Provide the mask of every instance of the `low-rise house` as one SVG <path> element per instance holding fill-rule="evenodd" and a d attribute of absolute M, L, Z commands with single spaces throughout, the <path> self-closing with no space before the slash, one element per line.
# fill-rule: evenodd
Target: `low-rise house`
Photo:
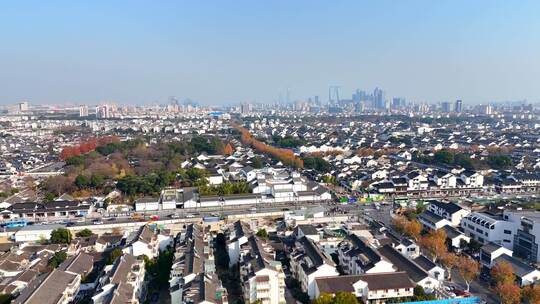
<path fill-rule="evenodd" d="M 240 254 L 240 250 L 241 246 L 247 243 L 249 234 L 249 229 L 246 224 L 241 221 L 237 221 L 233 224 L 233 228 L 229 235 L 229 239 L 227 243 L 228 252 L 230 261 L 230 266 L 231 266 L 239 262 Z"/>
<path fill-rule="evenodd" d="M 434 262 L 423 255 L 421 255 L 416 258 L 412 260 L 418 265 L 432 277 L 440 281 L 443 281 L 445 277 L 445 270 L 440 266 L 435 263 Z"/>
<path fill-rule="evenodd" d="M 48 225 L 32 225 L 20 228 L 16 233 L 15 231 L 14 238 L 15 242 L 34 242 L 42 240 L 46 240 L 50 239 L 51 234 L 53 230 L 60 228 L 64 228 L 64 225 L 54 224 L 50 224 Z"/>
<path fill-rule="evenodd" d="M 495 261 L 499 256 L 505 255 L 512 256 L 513 252 L 510 250 L 494 243 L 487 243 L 481 247 L 480 252 L 480 262 L 483 267 L 490 269 L 495 265 Z"/>
<path fill-rule="evenodd" d="M 63 263 L 59 265 L 58 269 L 71 273 L 78 274 L 83 278 L 87 276 L 92 272 L 94 264 L 94 259 L 92 255 L 82 252 L 78 254 L 70 257 L 66 259 Z"/>
<path fill-rule="evenodd" d="M 244 298 L 247 303 L 253 303 L 259 301 L 263 303 L 274 304 L 285 304 L 285 275 L 282 268 L 281 263 L 275 260 L 275 254 L 271 246 L 265 243 L 258 237 L 251 235 L 248 239 L 248 243 L 243 246 L 240 261 L 240 278 L 244 292 Z"/>
<path fill-rule="evenodd" d="M 298 225 L 295 229 L 295 234 L 297 239 L 304 237 L 304 236 L 316 242 L 320 242 L 320 235 L 316 228 L 312 225 L 306 224 L 300 224 L 302 225 Z"/>
<path fill-rule="evenodd" d="M 483 187 L 484 183 L 484 176 L 481 174 L 477 172 L 467 170 L 463 172 L 462 172 L 460 176 L 461 179 L 466 186 L 472 188 L 479 188 Z"/>
<path fill-rule="evenodd" d="M 81 275 L 57 269 L 56 269 L 42 277 L 38 277 L 31 281 L 28 285 L 12 303 L 17 304 L 66 304 L 73 301 L 79 290 L 81 279 Z"/>
<path fill-rule="evenodd" d="M 443 228 L 444 226 L 451 225 L 451 222 L 444 218 L 428 210 L 427 210 L 422 213 L 418 215 L 418 219 L 421 224 L 426 228 L 434 230 L 437 230 Z"/>
<path fill-rule="evenodd" d="M 402 271 L 406 272 L 412 281 L 416 284 L 421 286 L 429 292 L 434 290 L 440 286 L 440 281 L 433 277 L 419 265 L 412 260 L 403 255 L 396 250 L 390 245 L 385 245 L 378 249 L 379 253 L 389 261 L 391 262 L 396 271 Z"/>
<path fill-rule="evenodd" d="M 94 248 L 96 252 L 103 252 L 117 247 L 121 245 L 123 239 L 123 235 L 117 234 L 101 234 L 97 239 Z"/>
<path fill-rule="evenodd" d="M 124 254 L 116 260 L 112 266 L 106 266 L 104 275 L 99 280 L 98 287 L 92 299 L 94 304 L 108 304 L 125 303 L 136 304 L 140 303 L 141 296 L 145 294 L 145 287 L 144 282 L 145 272 L 144 261 L 136 259 L 132 254 Z"/>
<path fill-rule="evenodd" d="M 28 269 L 18 274 L 10 279 L 9 280 L 5 279 L 0 286 L 0 294 L 6 294 L 10 295 L 14 297 L 18 296 L 20 292 L 26 288 L 41 272 L 32 269 Z"/>
<path fill-rule="evenodd" d="M 469 243 L 471 238 L 467 236 L 456 228 L 448 225 L 447 225 L 442 228 L 445 232 L 448 240 L 451 246 L 456 249 L 460 249 L 463 243 Z"/>
<path fill-rule="evenodd" d="M 499 263 L 505 262 L 511 265 L 514 273 L 516 275 L 516 279 L 520 287 L 526 286 L 540 282 L 540 271 L 534 267 L 522 262 L 514 257 L 504 254 L 502 254 L 493 261 L 496 266 Z"/>
<path fill-rule="evenodd" d="M 384 303 L 385 301 L 398 299 L 412 296 L 415 285 L 409 278 L 406 272 L 394 272 L 390 273 L 382 273 L 355 275 L 351 275 L 332 277 L 316 278 L 316 297 L 319 297 L 322 293 L 334 295 L 338 292 L 342 292 L 353 293 L 357 298 L 361 298 L 364 303 Z"/>
<path fill-rule="evenodd" d="M 445 203 L 435 200 L 431 200 L 433 201 L 429 201 L 429 204 L 426 209 L 427 210 L 449 221 L 451 226 L 456 227 L 460 225 L 462 218 L 469 214 L 470 212 L 469 210 L 465 209 L 454 203 Z"/>
<path fill-rule="evenodd" d="M 356 235 L 352 234 L 352 235 L 347 236 L 339 246 L 337 252 L 340 265 L 343 271 L 348 274 L 380 273 L 393 272 L 394 270 L 391 263 L 382 257 L 376 249 L 361 239 Z"/>
<path fill-rule="evenodd" d="M 224 304 L 228 303 L 226 290 L 215 272 L 215 263 L 213 255 L 212 240 L 209 235 L 201 226 L 192 224 L 187 226 L 184 232 L 178 234 L 175 240 L 174 251 L 174 258 L 169 281 L 171 301 L 171 303 L 207 303 Z"/>
<path fill-rule="evenodd" d="M 153 230 L 149 226 L 145 225 L 146 226 L 141 227 L 132 240 L 124 247 L 123 252 L 138 257 L 144 255 L 150 258 L 155 258 L 158 254 L 159 245 L 157 241 L 157 237 Z"/>
<path fill-rule="evenodd" d="M 302 290 L 308 294 L 312 300 L 315 296 L 315 279 L 321 277 L 335 276 L 339 275 L 335 265 L 330 256 L 325 253 L 310 239 L 309 240 L 306 236 L 296 240 L 293 251 L 290 256 L 291 271 L 293 275 L 300 283 Z"/>
<path fill-rule="evenodd" d="M 391 241 L 392 246 L 398 251 L 406 256 L 410 258 L 416 258 L 420 253 L 420 247 L 412 240 L 408 238 L 404 237 L 400 235 L 395 231 L 387 229 L 385 232 L 385 234 Z"/>

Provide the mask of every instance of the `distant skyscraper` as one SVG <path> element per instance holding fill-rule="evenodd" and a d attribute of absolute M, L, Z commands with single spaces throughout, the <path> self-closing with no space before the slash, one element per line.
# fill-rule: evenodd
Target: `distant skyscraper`
<path fill-rule="evenodd" d="M 452 111 L 452 104 L 450 102 L 444 101 L 446 102 L 442 102 L 441 107 L 443 112 L 447 112 L 447 113 Z"/>
<path fill-rule="evenodd" d="M 454 110 L 457 113 L 461 113 L 462 111 L 462 100 L 456 100 Z"/>
<path fill-rule="evenodd" d="M 375 88 L 373 95 L 373 102 L 375 107 L 379 109 L 383 109 L 386 107 L 385 100 L 385 92 L 382 90 L 378 88 Z"/>
<path fill-rule="evenodd" d="M 101 106 L 97 106 L 96 109 L 96 117 L 99 118 L 110 118 L 111 116 L 111 110 L 109 105 L 103 105 Z"/>
<path fill-rule="evenodd" d="M 29 107 L 29 106 L 28 102 L 22 102 L 18 104 L 18 109 L 20 112 L 24 112 L 28 111 Z"/>
<path fill-rule="evenodd" d="M 86 105 L 82 105 L 80 106 L 79 107 L 79 117 L 87 117 L 89 114 L 88 106 Z"/>
<path fill-rule="evenodd" d="M 242 105 L 241 103 L 241 114 L 246 114 L 251 112 L 252 110 L 252 105 L 247 103 L 243 103 Z"/>
<path fill-rule="evenodd" d="M 491 105 L 481 105 L 481 113 L 487 115 L 491 115 L 493 111 L 492 112 L 492 108 Z"/>
<path fill-rule="evenodd" d="M 403 98 L 398 97 L 394 97 L 392 100 L 392 102 L 391 106 L 393 109 L 404 108 L 406 105 L 406 100 Z"/>

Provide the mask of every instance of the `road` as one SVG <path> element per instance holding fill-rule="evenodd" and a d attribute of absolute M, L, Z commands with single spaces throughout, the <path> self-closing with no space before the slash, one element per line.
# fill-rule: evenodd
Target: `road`
<path fill-rule="evenodd" d="M 500 303 L 498 298 L 489 288 L 486 283 L 478 279 L 472 282 L 471 281 L 469 292 L 474 296 L 478 296 L 484 300 L 488 303 Z M 452 273 L 452 279 L 454 284 L 458 285 L 461 289 L 466 290 L 467 286 L 465 282 L 457 270 L 453 268 Z"/>
<path fill-rule="evenodd" d="M 45 221 L 35 221 L 28 219 L 36 225 L 43 224 L 66 224 L 71 227 L 93 225 L 101 225 L 99 224 L 93 224 L 97 221 L 107 224 L 127 223 L 147 221 L 153 216 L 157 215 L 161 219 L 172 219 L 174 213 L 176 219 L 190 219 L 214 216 L 223 216 L 259 213 L 278 212 L 297 210 L 321 206 L 329 206 L 320 202 L 297 202 L 299 203 L 271 204 L 251 204 L 221 207 L 200 208 L 180 209 L 140 212 L 109 213 L 101 214 L 95 212 L 85 217 L 53 218 L 49 218 Z M 14 232 L 21 228 L 6 228 L 5 232 Z M 139 214 L 143 215 L 144 219 L 140 218 L 138 219 L 133 218 L 133 214 Z"/>

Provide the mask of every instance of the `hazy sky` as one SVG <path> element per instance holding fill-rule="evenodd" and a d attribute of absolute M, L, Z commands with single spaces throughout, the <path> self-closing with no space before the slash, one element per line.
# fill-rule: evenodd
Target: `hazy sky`
<path fill-rule="evenodd" d="M 531 102 L 540 102 L 540 1 L 477 0 L 373 1 L 298 0 L 244 1 L 41 1 L 3 1 L 0 5 L 0 103 L 5 104 L 25 100 L 35 103 L 93 103 L 108 100 L 124 103 L 140 103 L 165 102 L 170 95 L 198 100 L 206 104 L 218 104 L 249 101 L 274 101 L 290 87 L 292 100 L 318 95 L 326 101 L 329 85 L 341 85 L 341 96 L 348 97 L 356 87 L 371 90 L 377 86 L 387 90 L 387 97 L 402 96 L 412 100 L 431 102 L 461 98 L 467 103 L 527 98 Z"/>

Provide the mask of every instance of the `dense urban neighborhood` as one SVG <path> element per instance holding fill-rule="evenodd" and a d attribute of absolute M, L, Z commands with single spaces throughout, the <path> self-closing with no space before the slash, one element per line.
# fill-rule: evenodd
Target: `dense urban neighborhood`
<path fill-rule="evenodd" d="M 176 103 L 158 107 L 119 107 L 112 105 L 58 109 L 31 107 L 24 103 L 7 109 L 0 118 L 0 208 L 2 231 L 0 247 L 0 303 L 213 303 L 217 304 L 256 303 L 270 304 L 293 303 L 440 303 L 540 303 L 540 153 L 538 112 L 527 105 L 518 107 L 487 106 L 462 109 L 461 100 L 451 107 L 405 106 L 398 101 L 391 111 L 377 104 L 376 95 L 368 96 L 361 111 L 351 106 L 355 101 L 343 101 L 324 108 L 313 101 L 272 107 L 244 104 L 238 107 L 215 109 Z"/>

